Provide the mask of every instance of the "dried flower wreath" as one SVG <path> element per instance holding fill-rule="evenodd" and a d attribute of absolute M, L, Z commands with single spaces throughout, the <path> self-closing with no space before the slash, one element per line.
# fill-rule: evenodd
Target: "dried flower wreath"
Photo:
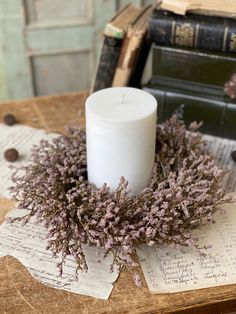
<path fill-rule="evenodd" d="M 218 205 L 224 202 L 223 198 L 225 194 L 222 188 L 222 181 L 223 171 L 219 169 L 214 159 L 207 151 L 206 146 L 200 134 L 195 132 L 199 127 L 196 123 L 192 123 L 188 130 L 179 118 L 175 115 L 161 126 L 157 125 L 156 156 L 152 178 L 149 186 L 135 196 L 130 196 L 128 182 L 122 177 L 116 191 L 110 193 L 109 188 L 105 183 L 99 190 L 87 181 L 86 172 L 86 154 L 85 131 L 77 128 L 68 128 L 68 136 L 63 135 L 56 138 L 51 142 L 43 141 L 33 149 L 31 162 L 13 176 L 14 185 L 11 189 L 13 197 L 17 202 L 19 208 L 29 209 L 29 214 L 23 218 L 26 222 L 33 216 L 48 229 L 48 248 L 56 255 L 61 254 L 60 271 L 62 273 L 66 256 L 70 255 L 74 257 L 79 269 L 87 270 L 86 259 L 83 250 L 83 244 L 104 248 L 104 257 L 111 251 L 114 255 L 114 262 L 120 266 L 125 265 L 132 268 L 137 265 L 132 257 L 137 246 L 144 244 L 151 246 L 155 244 L 165 244 L 177 247 L 181 245 L 197 247 L 197 242 L 191 233 L 192 228 L 200 223 L 213 222 L 212 214 L 218 209 Z M 135 274 L 136 282 L 139 280 Z"/>

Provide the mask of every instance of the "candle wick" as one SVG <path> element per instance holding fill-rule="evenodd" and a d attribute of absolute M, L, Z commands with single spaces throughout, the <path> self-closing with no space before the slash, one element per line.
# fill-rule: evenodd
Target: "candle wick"
<path fill-rule="evenodd" d="M 124 102 L 124 100 L 125 94 L 122 94 L 120 104 L 121 106 Z"/>

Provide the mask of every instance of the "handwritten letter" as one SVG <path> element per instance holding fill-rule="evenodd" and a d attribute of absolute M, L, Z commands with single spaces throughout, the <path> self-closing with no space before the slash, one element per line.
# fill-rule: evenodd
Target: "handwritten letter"
<path fill-rule="evenodd" d="M 199 239 L 199 243 L 200 247 L 211 246 L 210 248 L 201 250 L 204 254 L 199 254 L 194 248 L 185 248 L 181 251 L 165 247 L 150 247 L 144 246 L 137 250 L 138 255 L 143 272 L 150 291 L 154 293 L 167 293 L 183 291 L 203 288 L 236 283 L 236 203 L 223 205 L 226 211 L 225 214 L 217 213 L 215 217 L 216 223 L 212 225 L 203 226 L 193 232 Z"/>
<path fill-rule="evenodd" d="M 10 194 L 8 189 L 12 184 L 11 178 L 13 171 L 10 166 L 13 165 L 4 159 L 4 152 L 6 149 L 13 148 L 17 149 L 19 153 L 19 160 L 14 163 L 14 166 L 20 167 L 26 164 L 29 160 L 30 156 L 30 152 L 34 144 L 38 144 L 42 139 L 49 140 L 58 135 L 55 134 L 49 134 L 42 130 L 37 129 L 25 126 L 18 125 L 14 126 L 7 126 L 3 124 L 0 124 L 0 196 L 3 197 L 10 198 Z"/>
<path fill-rule="evenodd" d="M 62 277 L 59 276 L 59 271 L 56 265 L 60 260 L 52 258 L 51 252 L 45 249 L 47 245 L 46 234 L 46 230 L 40 225 L 36 223 L 32 219 L 28 224 L 24 225 L 20 222 L 9 223 L 5 221 L 0 227 L 0 257 L 11 255 L 20 261 L 29 271 L 33 277 L 43 283 L 52 287 L 80 294 L 91 296 L 102 299 L 108 299 L 113 288 L 113 284 L 119 275 L 117 269 L 110 273 L 110 266 L 112 262 L 112 255 L 103 260 L 102 251 L 94 247 L 84 247 L 84 251 L 86 256 L 88 267 L 89 268 L 87 273 L 78 272 L 78 281 L 75 277 L 76 264 L 71 257 L 67 258 Z M 16 210 L 9 213 L 13 217 L 19 216 L 25 214 L 23 210 Z"/>

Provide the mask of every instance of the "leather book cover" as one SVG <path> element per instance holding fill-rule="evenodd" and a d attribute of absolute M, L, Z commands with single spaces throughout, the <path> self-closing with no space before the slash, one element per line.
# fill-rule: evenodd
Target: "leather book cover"
<path fill-rule="evenodd" d="M 180 79 L 188 81 L 203 83 L 223 87 L 233 74 L 236 73 L 236 55 L 209 52 L 183 48 L 166 47 L 157 46 L 153 47 L 152 66 L 152 72 L 153 76 L 164 76 L 176 79 Z"/>
<path fill-rule="evenodd" d="M 145 7 L 137 18 L 129 27 L 123 42 L 116 70 L 114 76 L 112 84 L 113 87 L 129 86 L 131 78 L 136 67 L 142 47 L 144 43 L 147 32 L 149 18 L 151 13 L 153 9 L 153 5 L 148 5 L 150 6 Z"/>
<path fill-rule="evenodd" d="M 122 45 L 124 37 L 129 26 L 139 15 L 142 10 L 141 6 L 137 6 L 129 4 L 125 7 L 113 17 L 111 21 L 107 23 L 104 33 L 104 36 L 102 45 L 101 52 L 92 88 L 91 87 L 92 92 L 99 90 L 104 88 L 111 87 L 113 79 L 116 69 L 119 58 Z"/>
<path fill-rule="evenodd" d="M 167 119 L 182 105 L 184 109 L 183 112 L 184 112 L 183 116 L 184 120 L 187 125 L 194 121 L 203 122 L 203 124 L 200 131 L 204 133 L 217 136 L 236 140 L 236 127 L 235 123 L 236 119 L 236 105 L 230 101 L 230 99 L 224 97 L 221 88 L 212 87 L 204 88 L 204 84 L 195 84 L 183 82 L 177 82 L 174 80 L 164 78 L 163 80 L 159 79 L 155 84 L 151 83 L 142 88 L 156 97 L 158 104 L 158 114 L 157 112 L 158 123 L 161 123 Z"/>
<path fill-rule="evenodd" d="M 106 88 L 111 86 L 111 85 L 113 78 L 118 61 L 122 45 L 122 39 L 120 38 L 111 37 L 107 36 L 104 36 L 104 38 L 99 63 L 93 88 L 93 92 L 97 91 L 98 90 Z"/>
<path fill-rule="evenodd" d="M 158 45 L 180 47 L 186 47 L 214 51 L 232 53 L 236 53 L 236 20 L 228 18 L 211 16 L 205 16 L 189 13 L 184 16 L 178 15 L 171 12 L 155 9 L 150 20 L 149 26 L 150 38 Z"/>

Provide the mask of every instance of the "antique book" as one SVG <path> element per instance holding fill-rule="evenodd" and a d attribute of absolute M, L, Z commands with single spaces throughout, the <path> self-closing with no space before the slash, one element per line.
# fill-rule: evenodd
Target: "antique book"
<path fill-rule="evenodd" d="M 153 5 L 149 5 L 143 9 L 139 16 L 133 22 L 128 28 L 127 32 L 122 45 L 121 51 L 112 84 L 113 87 L 124 86 L 128 86 L 132 73 L 136 66 L 139 54 L 140 54 L 141 48 L 147 33 L 149 18 L 151 13 L 153 9 Z"/>
<path fill-rule="evenodd" d="M 100 56 L 97 68 L 93 85 L 91 89 L 94 92 L 101 89 L 111 86 L 117 64 L 121 49 L 124 36 L 128 27 L 139 15 L 142 9 L 141 7 L 132 5 L 127 5 L 107 24 L 104 33 L 104 37 Z"/>
<path fill-rule="evenodd" d="M 202 51 L 186 48 L 165 47 L 161 46 L 153 46 L 152 71 L 153 76 L 161 76 L 206 84 L 223 87 L 225 84 L 236 71 L 236 55 L 230 54 L 218 53 Z"/>
<path fill-rule="evenodd" d="M 163 10 L 168 10 L 174 13 L 184 15 L 188 11 L 209 15 L 222 16 L 231 17 L 235 18 L 236 16 L 236 4 L 235 0 L 228 0 L 226 5 L 225 1 L 221 0 L 166 0 L 162 0 L 160 6 Z"/>
<path fill-rule="evenodd" d="M 131 74 L 129 82 L 129 86 L 132 87 L 141 88 L 143 84 L 146 84 L 149 80 L 152 74 L 151 64 L 152 60 L 152 51 L 151 46 L 152 48 L 152 43 L 150 39 L 146 34 L 143 41 L 138 57 L 136 64 L 136 65 L 132 71 Z M 146 79 L 146 73 L 144 72 L 148 72 L 148 79 Z M 145 80 L 144 82 L 142 81 Z"/>
<path fill-rule="evenodd" d="M 222 88 L 216 86 L 198 83 L 194 82 L 190 82 L 158 76 L 160 77 L 152 77 L 151 82 L 147 85 L 143 87 L 144 90 L 152 94 L 158 100 L 158 122 L 160 123 L 171 117 L 174 112 L 181 107 L 183 107 L 183 118 L 188 126 L 192 121 L 203 122 L 203 124 L 200 130 L 204 133 L 230 139 L 236 139 L 236 130 L 235 126 L 236 116 L 236 107 L 235 103 L 232 103 L 230 99 L 225 99 Z"/>
<path fill-rule="evenodd" d="M 234 53 L 236 52 L 236 20 L 228 18 L 209 16 L 208 17 L 190 13 L 184 16 L 178 15 L 171 12 L 155 9 L 151 17 L 149 25 L 150 39 L 158 45 L 180 47 L 188 47 L 190 48 L 221 52 Z"/>

